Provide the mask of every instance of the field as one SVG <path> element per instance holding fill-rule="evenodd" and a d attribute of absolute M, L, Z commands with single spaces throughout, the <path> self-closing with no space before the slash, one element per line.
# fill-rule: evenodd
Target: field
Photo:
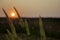
<path fill-rule="evenodd" d="M 39 18 L 21 18 L 24 20 L 22 21 L 27 20 L 29 27 L 29 32 L 27 34 L 26 29 L 25 27 L 20 27 L 22 26 L 18 24 L 20 23 L 17 22 L 19 22 L 17 18 L 15 19 L 11 19 L 15 27 L 16 31 L 16 32 L 20 39 L 21 38 L 23 40 L 40 40 L 41 38 L 39 24 Z M 48 40 L 60 40 L 60 18 L 42 18 L 44 30 L 45 30 L 46 38 Z M 11 28 L 10 28 L 6 18 L 0 18 L 0 40 L 7 40 L 7 34 L 8 34 L 6 30 L 8 29 L 11 33 Z M 30 31 L 30 35 L 29 33 Z M 6 38 L 5 39 L 5 37 L 6 37 Z"/>

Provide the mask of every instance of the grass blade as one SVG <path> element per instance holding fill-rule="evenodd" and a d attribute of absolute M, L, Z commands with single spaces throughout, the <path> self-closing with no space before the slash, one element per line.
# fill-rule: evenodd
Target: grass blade
<path fill-rule="evenodd" d="M 4 9 L 2 7 L 2 9 L 6 16 L 10 27 L 13 34 L 13 35 L 17 36 L 16 33 L 15 27 L 14 26 L 12 22 Z"/>
<path fill-rule="evenodd" d="M 28 37 L 30 35 L 29 26 L 27 22 L 27 20 L 25 20 L 25 26 Z"/>
<path fill-rule="evenodd" d="M 46 37 L 45 32 L 43 26 L 43 22 L 41 16 L 39 19 L 39 24 L 40 30 L 41 40 L 46 40 Z"/>
<path fill-rule="evenodd" d="M 8 30 L 7 31 L 10 39 L 13 40 L 23 40 L 17 36 L 15 28 L 12 22 L 4 9 L 2 7 L 2 9 L 6 16 L 8 22 L 11 29 L 12 33 Z"/>
<path fill-rule="evenodd" d="M 24 23 L 23 20 L 15 7 L 13 7 L 17 14 L 19 23 L 21 26 L 22 27 L 24 27 Z"/>
<path fill-rule="evenodd" d="M 18 16 L 19 23 L 21 26 L 26 28 L 27 35 L 30 35 L 29 29 L 28 26 L 29 28 L 27 21 L 25 19 L 25 23 L 24 23 L 22 18 L 20 16 L 16 8 L 14 7 L 15 10 Z"/>

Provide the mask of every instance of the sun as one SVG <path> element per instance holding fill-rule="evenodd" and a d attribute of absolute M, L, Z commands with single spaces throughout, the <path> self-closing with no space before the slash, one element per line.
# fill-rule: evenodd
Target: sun
<path fill-rule="evenodd" d="M 10 11 L 9 17 L 12 18 L 17 18 L 18 17 L 16 13 L 17 12 L 12 11 L 11 13 Z"/>
<path fill-rule="evenodd" d="M 13 11 L 11 14 L 12 17 L 15 17 L 15 13 Z"/>

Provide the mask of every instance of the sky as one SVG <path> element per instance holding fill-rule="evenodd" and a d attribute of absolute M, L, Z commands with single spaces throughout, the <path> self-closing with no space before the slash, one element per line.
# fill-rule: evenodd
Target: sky
<path fill-rule="evenodd" d="M 21 17 L 40 17 L 38 16 L 45 17 L 59 17 L 60 19 L 60 0 L 0 0 L 0 17 L 5 17 L 4 12 L 3 13 L 2 8 L 4 8 L 8 14 L 9 16 L 10 12 L 13 12 L 14 11 L 13 7 L 15 6 L 19 13 Z"/>

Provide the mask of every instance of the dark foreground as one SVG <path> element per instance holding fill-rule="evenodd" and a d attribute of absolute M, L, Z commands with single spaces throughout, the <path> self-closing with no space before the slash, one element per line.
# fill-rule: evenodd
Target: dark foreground
<path fill-rule="evenodd" d="M 21 40 L 40 40 L 40 37 L 35 35 L 28 36 L 24 34 L 18 34 L 19 37 L 23 39 Z M 0 40 L 7 40 L 7 38 L 5 34 L 0 34 Z M 60 39 L 51 37 L 47 37 L 47 40 L 60 40 Z"/>
<path fill-rule="evenodd" d="M 20 26 L 19 25 L 17 19 L 12 19 L 13 22 L 15 26 L 16 30 L 16 31 L 18 34 L 18 36 L 24 40 L 40 40 L 39 32 L 38 19 L 39 18 L 22 18 L 24 19 L 22 20 L 27 19 L 28 22 L 31 35 L 29 36 L 26 35 L 26 33 L 25 28 L 23 28 Z M 48 40 L 60 40 L 60 18 L 42 18 L 43 20 L 43 22 L 44 26 L 43 24 L 44 27 L 47 39 Z M 10 30 L 9 26 L 7 22 L 6 18 L 0 18 L 0 40 L 7 40 L 7 38 L 5 34 L 7 34 L 6 29 L 9 29 Z"/>

